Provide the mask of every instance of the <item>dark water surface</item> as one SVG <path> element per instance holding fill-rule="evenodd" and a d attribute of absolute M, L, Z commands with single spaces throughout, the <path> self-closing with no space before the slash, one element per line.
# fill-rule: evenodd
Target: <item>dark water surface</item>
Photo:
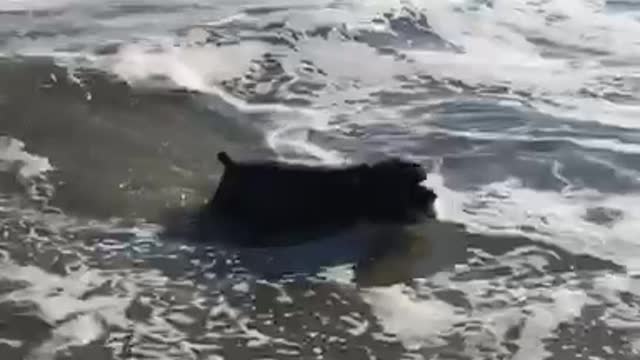
<path fill-rule="evenodd" d="M 0 2 L 0 359 L 638 359 L 640 349 L 640 205 L 640 81 L 639 4 L 635 1 L 353 1 L 161 1 L 26 0 Z M 222 170 L 214 155 L 222 149 L 237 157 L 334 164 L 397 155 L 421 162 L 430 173 L 427 183 L 439 193 L 440 220 L 401 228 L 378 225 L 358 226 L 347 232 L 302 245 L 272 249 L 240 249 L 163 233 L 211 197 Z"/>

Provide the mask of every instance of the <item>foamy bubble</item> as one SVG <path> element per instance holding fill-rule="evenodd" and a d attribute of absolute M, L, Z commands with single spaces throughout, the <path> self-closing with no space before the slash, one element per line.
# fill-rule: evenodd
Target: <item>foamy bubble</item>
<path fill-rule="evenodd" d="M 41 317 L 47 322 L 52 323 L 62 320 L 75 313 L 87 312 L 99 310 L 104 311 L 109 314 L 109 322 L 119 323 L 121 325 L 126 324 L 121 315 L 115 315 L 127 305 L 126 299 L 118 301 L 111 297 L 96 296 L 86 299 L 81 299 L 82 295 L 106 280 L 101 276 L 97 270 L 75 273 L 68 277 L 64 277 L 48 273 L 35 266 L 18 266 L 10 263 L 0 264 L 4 279 L 23 282 L 31 284 L 23 289 L 12 292 L 5 296 L 5 300 L 20 302 L 34 302 L 38 304 Z"/>
<path fill-rule="evenodd" d="M 561 323 L 570 321 L 579 316 L 583 307 L 587 302 L 587 297 L 584 292 L 566 289 L 560 289 L 552 292 L 551 295 L 552 303 L 548 304 L 539 304 L 528 306 L 530 314 L 522 331 L 520 340 L 518 341 L 519 349 L 512 359 L 525 360 L 535 358 L 544 358 L 550 355 L 547 351 L 544 342 L 557 327 Z"/>
<path fill-rule="evenodd" d="M 463 316 L 457 313 L 455 308 L 448 304 L 439 300 L 419 300 L 411 297 L 412 290 L 402 285 L 395 285 L 390 287 L 366 289 L 362 295 L 365 301 L 371 305 L 373 313 L 378 319 L 386 332 L 396 335 L 406 348 L 415 350 L 425 345 L 432 346 L 442 345 L 443 341 L 439 337 L 452 327 L 456 322 L 461 320 Z"/>
<path fill-rule="evenodd" d="M 109 66 L 112 71 L 124 79 L 134 84 L 151 80 L 158 77 L 163 77 L 171 81 L 174 85 L 202 92 L 212 92 L 218 82 L 241 74 L 247 70 L 250 65 L 250 60 L 258 57 L 266 50 L 264 46 L 258 43 L 246 43 L 242 45 L 218 47 L 214 45 L 198 47 L 178 47 L 173 45 L 171 39 L 161 40 L 159 44 L 132 44 L 124 46 L 119 51 L 111 60 Z"/>
<path fill-rule="evenodd" d="M 85 346 L 94 341 L 104 334 L 105 330 L 102 325 L 100 320 L 94 315 L 82 315 L 74 319 L 68 321 L 57 327 L 53 332 L 52 336 L 42 344 L 30 352 L 26 359 L 44 359 L 61 350 L 76 346 Z"/>
<path fill-rule="evenodd" d="M 12 168 L 17 167 L 19 176 L 23 179 L 27 179 L 51 170 L 54 169 L 47 158 L 31 154 L 24 150 L 25 144 L 19 140 L 4 136 L 0 136 L 0 171 L 7 171 Z"/>

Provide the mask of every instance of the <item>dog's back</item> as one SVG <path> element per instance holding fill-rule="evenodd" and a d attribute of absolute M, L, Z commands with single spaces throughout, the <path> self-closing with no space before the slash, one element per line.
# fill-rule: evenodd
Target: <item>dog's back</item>
<path fill-rule="evenodd" d="M 362 220 L 385 221 L 399 221 L 408 220 L 418 214 L 433 215 L 433 203 L 436 197 L 432 191 L 419 185 L 427 176 L 419 165 L 396 159 L 386 161 L 371 165 L 359 165 L 340 168 L 328 167 L 317 167 L 269 162 L 237 163 L 223 152 L 217 155 L 225 168 L 221 182 L 210 204 L 211 215 L 246 224 L 266 232 L 278 232 L 304 228 L 346 224 Z"/>

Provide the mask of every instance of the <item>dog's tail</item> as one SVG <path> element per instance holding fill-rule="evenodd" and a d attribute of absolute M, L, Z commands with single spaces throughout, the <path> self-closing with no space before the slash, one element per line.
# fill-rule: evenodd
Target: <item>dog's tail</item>
<path fill-rule="evenodd" d="M 232 160 L 228 154 L 226 152 L 222 151 L 223 152 L 219 152 L 217 155 L 218 160 L 226 167 L 230 167 L 234 164 Z"/>

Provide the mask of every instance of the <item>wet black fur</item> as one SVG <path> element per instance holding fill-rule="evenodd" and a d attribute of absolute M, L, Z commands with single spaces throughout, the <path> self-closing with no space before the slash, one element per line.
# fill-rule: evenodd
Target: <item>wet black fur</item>
<path fill-rule="evenodd" d="M 376 163 L 342 167 L 312 166 L 267 161 L 263 162 L 235 162 L 226 152 L 219 152 L 218 158 L 225 168 L 221 181 L 215 194 L 202 213 L 202 221 L 234 227 L 237 231 L 257 236 L 255 241 L 269 243 L 268 236 L 310 232 L 343 227 L 362 222 L 387 223 L 408 223 L 417 221 L 423 217 L 435 217 L 434 204 L 436 193 L 420 184 L 426 177 L 426 171 L 418 164 L 394 158 Z"/>

